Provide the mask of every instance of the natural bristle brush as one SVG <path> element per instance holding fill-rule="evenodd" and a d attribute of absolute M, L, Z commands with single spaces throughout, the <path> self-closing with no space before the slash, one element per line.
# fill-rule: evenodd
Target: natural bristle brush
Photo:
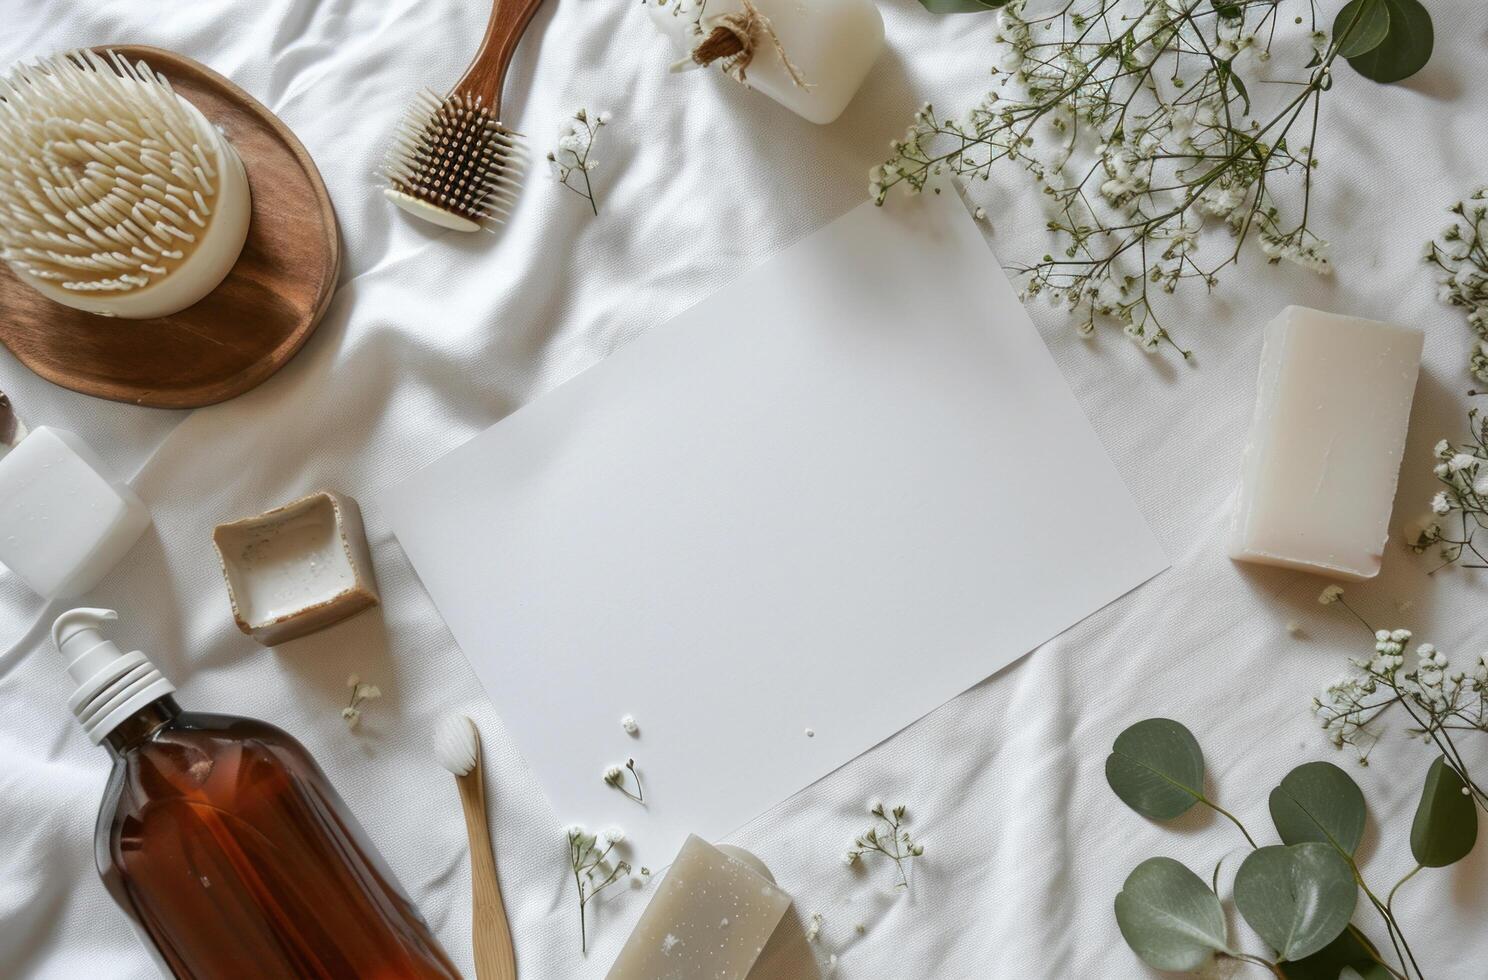
<path fill-rule="evenodd" d="M 518 42 L 542 0 L 496 0 L 480 47 L 467 71 L 445 97 L 428 90 L 421 92 L 398 125 L 381 172 L 390 185 L 383 190 L 388 199 L 410 213 L 445 228 L 472 232 L 506 217 L 519 184 L 522 152 L 516 135 L 500 122 L 501 93 L 506 73 Z"/>
<path fill-rule="evenodd" d="M 54 301 L 92 313 L 129 318 L 163 317 L 197 302 L 225 278 L 243 248 L 250 219 L 250 194 L 245 168 L 228 139 L 191 104 L 177 95 L 163 75 L 117 54 L 74 51 L 16 67 L 0 83 L 0 213 L 0 254 L 23 281 Z"/>

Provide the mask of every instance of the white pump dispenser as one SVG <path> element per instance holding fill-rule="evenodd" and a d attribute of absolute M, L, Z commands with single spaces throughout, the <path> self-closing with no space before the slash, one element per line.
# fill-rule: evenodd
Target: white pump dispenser
<path fill-rule="evenodd" d="M 100 744 L 112 730 L 149 702 L 174 692 L 175 688 L 139 650 L 125 654 L 99 631 L 105 622 L 119 619 L 114 610 L 79 608 L 64 613 L 55 620 L 51 637 L 66 661 L 70 677 L 78 686 L 68 705 L 94 744 Z"/>

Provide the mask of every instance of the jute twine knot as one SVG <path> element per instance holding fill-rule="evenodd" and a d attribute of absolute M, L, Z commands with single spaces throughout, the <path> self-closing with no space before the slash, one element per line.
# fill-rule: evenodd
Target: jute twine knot
<path fill-rule="evenodd" d="M 750 0 L 742 0 L 742 8 L 737 12 L 723 15 L 711 20 L 711 29 L 691 52 L 691 59 L 696 65 L 705 67 L 719 61 L 724 71 L 739 82 L 747 84 L 746 73 L 760 44 L 767 38 L 779 55 L 788 75 L 796 86 L 804 89 L 809 87 L 796 66 L 790 61 L 769 18 L 760 12 Z"/>

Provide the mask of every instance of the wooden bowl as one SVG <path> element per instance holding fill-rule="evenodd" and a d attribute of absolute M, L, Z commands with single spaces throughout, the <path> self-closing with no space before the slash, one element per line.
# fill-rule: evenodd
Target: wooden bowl
<path fill-rule="evenodd" d="M 325 312 L 338 282 L 341 248 L 333 206 L 316 167 L 293 133 L 265 107 L 230 81 L 192 59 L 155 47 L 126 45 L 107 48 L 133 61 L 143 60 L 226 134 L 247 167 L 253 211 L 243 252 L 226 278 L 201 301 L 175 314 L 155 319 L 130 320 L 101 317 L 55 304 L 21 282 L 0 262 L 0 342 L 31 370 L 57 385 L 102 398 L 161 408 L 191 408 L 220 402 L 248 391 L 277 371 L 303 346 Z"/>

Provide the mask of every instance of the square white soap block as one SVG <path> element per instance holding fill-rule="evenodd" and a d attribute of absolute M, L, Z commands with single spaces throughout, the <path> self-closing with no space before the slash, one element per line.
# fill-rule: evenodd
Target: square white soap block
<path fill-rule="evenodd" d="M 1345 579 L 1371 579 L 1381 567 L 1423 345 L 1423 332 L 1415 329 L 1290 305 L 1266 327 L 1253 421 L 1245 449 L 1230 555 L 1237 560 L 1294 568 Z"/>
<path fill-rule="evenodd" d="M 42 426 L 33 430 L 0 460 L 0 560 L 30 588 L 47 599 L 72 598 L 91 590 L 132 546 L 150 523 L 149 511 L 129 487 L 116 478 L 83 440 L 69 431 Z"/>

